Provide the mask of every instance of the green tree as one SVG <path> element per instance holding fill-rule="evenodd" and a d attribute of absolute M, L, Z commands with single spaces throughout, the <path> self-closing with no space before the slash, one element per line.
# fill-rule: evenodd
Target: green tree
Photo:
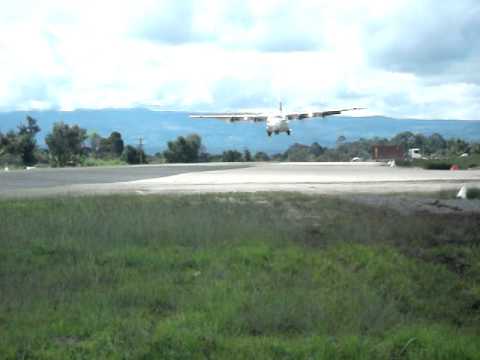
<path fill-rule="evenodd" d="M 415 134 L 409 131 L 407 131 L 398 134 L 392 138 L 390 142 L 394 145 L 403 145 L 404 149 L 407 149 L 415 147 L 416 140 L 415 139 Z"/>
<path fill-rule="evenodd" d="M 21 157 L 19 154 L 19 150 L 18 137 L 16 133 L 12 130 L 4 134 L 0 133 L 0 165 L 4 166 L 13 165 L 20 166 L 24 164 Z"/>
<path fill-rule="evenodd" d="M 1 134 L 0 132 L 0 143 L 1 153 L 3 154 L 7 154 L 14 155 L 19 153 L 18 135 L 17 137 L 17 135 L 12 129 L 5 134 Z"/>
<path fill-rule="evenodd" d="M 251 153 L 248 149 L 245 149 L 244 152 L 243 156 L 244 160 L 244 161 L 249 162 L 253 161 Z"/>
<path fill-rule="evenodd" d="M 77 125 L 70 126 L 61 122 L 56 122 L 53 126 L 52 132 L 46 136 L 45 142 L 46 141 L 49 151 L 52 163 L 56 166 L 75 165 L 79 162 L 80 158 L 83 153 L 83 142 L 87 139 L 86 130 L 81 128 Z"/>
<path fill-rule="evenodd" d="M 264 152 L 257 152 L 254 157 L 255 161 L 269 161 L 270 159 L 270 157 Z"/>
<path fill-rule="evenodd" d="M 306 145 L 305 145 L 297 143 L 294 144 L 288 148 L 284 155 L 287 160 L 287 161 L 300 162 L 306 161 L 310 161 L 314 160 L 314 158 L 311 153 L 310 151 L 310 147 Z"/>
<path fill-rule="evenodd" d="M 480 143 L 472 143 L 471 146 L 471 153 L 478 154 L 480 154 Z"/>
<path fill-rule="evenodd" d="M 347 138 L 343 135 L 339 135 L 336 141 L 336 143 L 337 147 L 344 143 L 345 143 L 346 139 Z"/>
<path fill-rule="evenodd" d="M 122 155 L 124 148 L 124 142 L 120 133 L 116 131 L 115 131 L 111 133 L 109 138 L 111 143 L 111 151 L 114 156 L 118 157 Z"/>
<path fill-rule="evenodd" d="M 36 163 L 36 159 L 34 153 L 37 147 L 35 136 L 41 130 L 34 118 L 27 116 L 26 119 L 26 124 L 20 124 L 18 128 L 19 146 L 19 152 L 22 159 L 24 165 L 32 165 Z"/>
<path fill-rule="evenodd" d="M 179 136 L 175 141 L 169 141 L 167 145 L 168 149 L 164 151 L 163 155 L 168 163 L 187 163 L 198 162 L 200 158 L 202 149 L 201 137 L 196 134 L 192 134 L 186 137 Z"/>
<path fill-rule="evenodd" d="M 99 156 L 100 152 L 100 147 L 102 139 L 103 140 L 102 136 L 97 133 L 98 132 L 93 132 L 88 136 L 91 153 L 94 156 L 92 157 L 96 157 Z"/>
<path fill-rule="evenodd" d="M 226 150 L 228 151 L 224 151 L 222 155 L 222 161 L 225 162 L 240 162 L 243 160 L 242 155 L 242 153 L 236 150 Z"/>
<path fill-rule="evenodd" d="M 451 155 L 459 155 L 466 152 L 469 152 L 470 148 L 470 144 L 465 141 L 461 139 L 456 138 L 452 138 L 447 141 L 448 153 Z"/>
<path fill-rule="evenodd" d="M 323 154 L 326 150 L 327 149 L 321 146 L 316 142 L 314 142 L 310 147 L 310 153 L 314 155 L 316 157 L 321 156 L 319 155 Z"/>
<path fill-rule="evenodd" d="M 123 154 L 122 155 L 122 159 L 129 164 L 137 164 L 146 163 L 146 155 L 143 150 L 144 149 L 138 149 L 130 145 L 127 145 L 124 150 Z"/>
<path fill-rule="evenodd" d="M 438 153 L 444 153 L 447 147 L 447 142 L 440 134 L 436 133 L 434 133 L 426 139 L 425 150 L 424 148 L 425 153 L 429 154 Z"/>
<path fill-rule="evenodd" d="M 122 155 L 124 148 L 124 142 L 120 133 L 116 131 L 113 131 L 108 138 L 100 138 L 98 153 L 103 157 L 119 157 Z"/>
<path fill-rule="evenodd" d="M 12 130 L 4 135 L 0 133 L 0 154 L 8 154 L 10 159 L 16 157 L 21 159 L 21 163 L 27 166 L 35 164 L 37 161 L 35 155 L 35 151 L 37 150 L 36 135 L 40 131 L 40 127 L 37 125 L 37 121 L 33 118 L 27 115 L 25 124 L 18 125 L 18 133 Z"/>

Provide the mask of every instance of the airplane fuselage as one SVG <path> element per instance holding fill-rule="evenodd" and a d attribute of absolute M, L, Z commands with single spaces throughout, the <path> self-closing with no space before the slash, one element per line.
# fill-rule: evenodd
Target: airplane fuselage
<path fill-rule="evenodd" d="M 286 132 L 289 136 L 291 132 L 291 130 L 289 127 L 289 121 L 285 115 L 281 113 L 276 113 L 278 114 L 272 114 L 267 117 L 266 124 L 266 130 L 268 135 L 270 136 L 273 134 L 279 134 L 283 132 Z"/>
<path fill-rule="evenodd" d="M 289 122 L 292 120 L 300 120 L 308 118 L 313 118 L 317 117 L 322 118 L 328 116 L 340 114 L 345 111 L 359 110 L 364 108 L 353 108 L 337 110 L 302 112 L 292 112 L 288 113 L 284 111 L 281 102 L 279 105 L 279 111 L 268 113 L 248 113 L 244 112 L 234 113 L 220 113 L 199 115 L 195 114 L 189 116 L 193 118 L 212 118 L 230 122 L 245 121 L 261 122 L 266 121 L 266 131 L 268 136 L 284 132 L 288 135 L 290 135 L 292 131 L 289 126 Z"/>

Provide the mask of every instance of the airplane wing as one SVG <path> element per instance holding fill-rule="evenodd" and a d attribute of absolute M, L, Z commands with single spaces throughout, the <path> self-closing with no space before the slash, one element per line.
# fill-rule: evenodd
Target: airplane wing
<path fill-rule="evenodd" d="M 345 111 L 361 110 L 366 108 L 350 108 L 348 109 L 335 110 L 319 111 L 308 112 L 298 113 L 290 113 L 286 114 L 286 117 L 290 120 L 295 120 L 295 119 L 299 120 L 307 118 L 321 117 L 323 118 L 327 116 L 336 115 L 340 114 Z"/>
<path fill-rule="evenodd" d="M 208 114 L 194 115 L 190 115 L 191 118 L 205 118 L 222 120 L 226 122 L 235 122 L 240 121 L 253 122 L 257 122 L 266 121 L 267 115 L 259 113 L 224 113 L 222 114 Z"/>

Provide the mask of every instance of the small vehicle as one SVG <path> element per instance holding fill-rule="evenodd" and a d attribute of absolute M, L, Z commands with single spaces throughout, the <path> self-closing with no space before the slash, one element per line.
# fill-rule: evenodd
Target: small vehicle
<path fill-rule="evenodd" d="M 408 150 L 408 157 L 411 159 L 422 159 L 423 157 L 421 153 L 419 148 L 412 148 Z"/>

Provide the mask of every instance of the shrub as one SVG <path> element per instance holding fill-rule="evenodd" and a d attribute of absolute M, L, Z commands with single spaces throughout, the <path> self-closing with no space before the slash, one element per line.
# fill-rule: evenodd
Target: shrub
<path fill-rule="evenodd" d="M 23 163 L 22 159 L 20 155 L 16 155 L 10 154 L 6 154 L 0 155 L 0 167 L 22 167 Z"/>
<path fill-rule="evenodd" d="M 480 199 L 480 188 L 471 188 L 467 189 L 467 198 L 470 199 Z"/>
<path fill-rule="evenodd" d="M 74 166 L 80 162 L 81 156 L 84 152 L 83 146 L 83 142 L 87 139 L 86 130 L 76 125 L 71 126 L 62 122 L 54 124 L 52 132 L 46 136 L 45 141 L 48 147 L 51 160 L 53 165 L 63 167 L 63 166 L 72 165 Z"/>
<path fill-rule="evenodd" d="M 186 137 L 180 136 L 174 141 L 169 141 L 167 145 L 168 145 L 168 149 L 163 152 L 163 155 L 167 163 L 191 163 L 198 162 L 203 149 L 202 145 L 202 141 L 200 136 L 196 134 L 191 134 Z"/>
<path fill-rule="evenodd" d="M 436 162 L 426 162 L 423 164 L 422 165 L 423 168 L 429 170 L 449 170 L 453 164 L 449 162 L 438 162 L 434 161 Z"/>
<path fill-rule="evenodd" d="M 126 162 L 129 164 L 142 164 L 147 163 L 146 159 L 146 155 L 143 150 L 144 149 L 138 149 L 128 144 L 125 148 L 124 152 L 123 152 L 121 160 Z"/>
<path fill-rule="evenodd" d="M 226 150 L 228 151 L 224 151 L 222 155 L 222 161 L 225 162 L 239 162 L 243 161 L 242 153 L 238 152 L 240 151 L 232 150 Z"/>
<path fill-rule="evenodd" d="M 404 160 L 398 159 L 400 160 L 395 160 L 396 167 L 397 166 L 406 167 L 410 167 L 414 166 L 414 163 L 412 161 L 408 160 Z"/>
<path fill-rule="evenodd" d="M 97 159 L 89 157 L 84 159 L 83 159 L 81 163 L 82 166 L 90 167 L 97 166 L 109 166 L 124 165 L 127 163 L 126 162 L 119 159 Z"/>

